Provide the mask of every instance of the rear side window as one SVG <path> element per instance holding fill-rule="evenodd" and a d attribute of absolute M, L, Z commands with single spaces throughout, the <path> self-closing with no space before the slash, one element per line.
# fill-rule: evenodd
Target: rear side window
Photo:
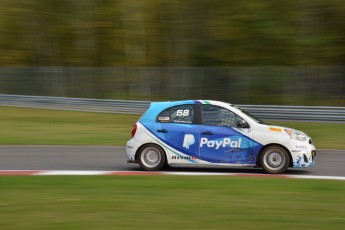
<path fill-rule="evenodd" d="M 194 121 L 194 105 L 179 105 L 181 106 L 177 106 L 171 107 L 161 112 L 157 117 L 156 121 L 159 122 L 175 123 L 179 123 L 192 124 Z"/>
<path fill-rule="evenodd" d="M 171 108 L 169 108 L 165 110 L 159 114 L 156 120 L 158 122 L 171 122 Z"/>

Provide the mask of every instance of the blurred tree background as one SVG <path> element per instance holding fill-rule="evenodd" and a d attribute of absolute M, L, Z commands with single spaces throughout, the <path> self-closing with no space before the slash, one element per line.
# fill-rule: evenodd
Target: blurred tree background
<path fill-rule="evenodd" d="M 327 105 L 345 106 L 345 64 L 345 0 L 264 0 L 231 1 L 223 0 L 144 0 L 0 0 L 0 93 L 36 95 L 152 100 L 195 98 L 217 99 L 234 103 L 261 104 Z"/>

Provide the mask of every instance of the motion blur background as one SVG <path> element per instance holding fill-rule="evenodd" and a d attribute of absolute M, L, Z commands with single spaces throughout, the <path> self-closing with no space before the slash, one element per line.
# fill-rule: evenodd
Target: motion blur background
<path fill-rule="evenodd" d="M 144 100 L 156 100 L 198 98 L 216 99 L 239 104 L 316 105 L 345 106 L 345 19 L 345 0 L 287 0 L 283 1 L 267 0 L 263 1 L 253 0 L 187 0 L 48 0 L 0 0 L 0 93 L 9 94 Z"/>

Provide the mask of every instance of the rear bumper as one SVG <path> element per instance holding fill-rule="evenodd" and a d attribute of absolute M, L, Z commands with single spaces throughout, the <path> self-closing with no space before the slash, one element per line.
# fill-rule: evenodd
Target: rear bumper
<path fill-rule="evenodd" d="M 136 140 L 132 138 L 132 139 L 127 142 L 126 147 L 127 163 L 137 163 L 136 158 L 136 153 L 140 145 L 139 144 Z"/>

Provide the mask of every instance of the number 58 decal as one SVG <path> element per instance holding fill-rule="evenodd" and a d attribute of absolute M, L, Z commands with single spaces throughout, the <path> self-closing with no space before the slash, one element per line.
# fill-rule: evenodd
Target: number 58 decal
<path fill-rule="evenodd" d="M 176 116 L 189 116 L 189 110 L 177 110 Z"/>

